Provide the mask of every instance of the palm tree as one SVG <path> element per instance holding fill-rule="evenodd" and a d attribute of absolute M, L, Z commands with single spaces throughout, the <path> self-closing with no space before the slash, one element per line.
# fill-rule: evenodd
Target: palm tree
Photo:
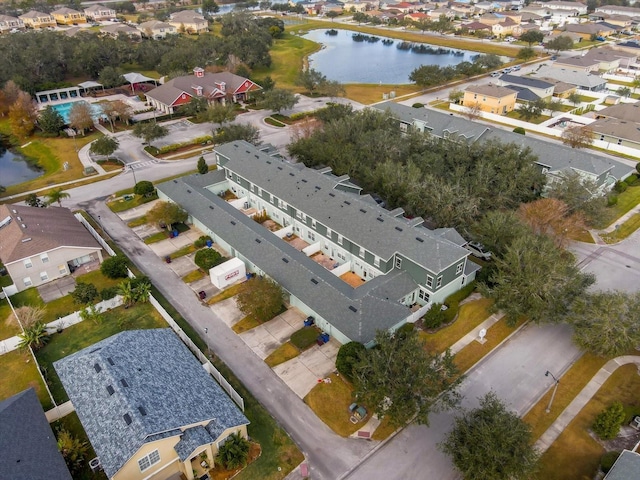
<path fill-rule="evenodd" d="M 57 202 L 60 207 L 62 206 L 62 200 L 66 198 L 70 198 L 70 194 L 64 191 L 60 188 L 53 190 L 46 194 L 47 199 L 47 204 L 50 205 Z"/>
<path fill-rule="evenodd" d="M 136 300 L 136 294 L 130 279 L 127 279 L 120 283 L 118 287 L 118 294 L 122 296 L 122 300 L 126 308 L 134 304 Z"/>
<path fill-rule="evenodd" d="M 144 303 L 148 302 L 151 294 L 151 285 L 148 280 L 144 280 L 139 282 L 135 289 L 134 293 L 135 301 Z"/>
<path fill-rule="evenodd" d="M 44 323 L 40 322 L 37 322 L 32 325 L 24 329 L 22 333 L 18 335 L 20 339 L 18 346 L 20 348 L 31 348 L 35 351 L 44 346 L 48 342 L 50 338 Z"/>
<path fill-rule="evenodd" d="M 74 436 L 68 430 L 61 429 L 58 433 L 57 444 L 58 448 L 62 455 L 70 471 L 74 473 L 78 472 L 81 468 L 89 449 L 88 444 Z"/>
<path fill-rule="evenodd" d="M 237 433 L 235 433 L 230 435 L 222 446 L 220 446 L 216 460 L 220 464 L 224 466 L 227 470 L 232 470 L 246 465 L 249 453 L 250 445 L 248 441 Z"/>

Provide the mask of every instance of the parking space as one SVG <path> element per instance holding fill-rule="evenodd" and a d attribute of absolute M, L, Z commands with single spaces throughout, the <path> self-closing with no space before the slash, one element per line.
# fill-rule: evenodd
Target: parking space
<path fill-rule="evenodd" d="M 238 308 L 234 297 L 213 304 L 210 308 L 230 327 L 234 325 L 245 316 Z"/>
<path fill-rule="evenodd" d="M 197 293 L 204 291 L 205 293 L 205 298 L 209 298 L 219 293 L 221 291 L 212 284 L 208 275 L 207 275 L 201 279 L 191 283 L 188 285 Z"/>
<path fill-rule="evenodd" d="M 331 373 L 335 371 L 335 362 L 340 345 L 335 339 L 331 339 L 330 342 L 321 346 L 316 345 L 301 354 L 297 357 L 274 367 L 273 370 L 300 398 L 304 398 L 319 381 L 326 377 Z"/>
<path fill-rule="evenodd" d="M 239 335 L 247 345 L 262 359 L 264 359 L 289 339 L 294 332 L 302 327 L 306 315 L 296 308 L 292 307 L 282 314 L 267 322 Z"/>
<path fill-rule="evenodd" d="M 198 230 L 192 229 L 188 231 L 180 234 L 179 236 L 172 238 L 168 238 L 155 243 L 148 245 L 155 254 L 162 258 L 195 242 L 202 234 Z"/>
<path fill-rule="evenodd" d="M 117 213 L 117 214 L 124 222 L 128 222 L 132 220 L 143 216 L 156 205 L 159 200 L 154 200 L 145 204 Z"/>
<path fill-rule="evenodd" d="M 175 272 L 181 278 L 190 272 L 197 268 L 190 255 L 186 255 L 172 260 L 171 264 L 168 264 L 169 268 Z"/>

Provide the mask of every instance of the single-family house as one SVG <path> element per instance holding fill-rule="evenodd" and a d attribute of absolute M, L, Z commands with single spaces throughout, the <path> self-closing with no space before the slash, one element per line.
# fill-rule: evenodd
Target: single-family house
<path fill-rule="evenodd" d="M 599 111 L 595 112 L 596 119 L 605 118 L 611 118 L 631 122 L 635 122 L 640 120 L 640 103 L 620 103 L 620 104 L 611 106 Z"/>
<path fill-rule="evenodd" d="M 555 0 L 543 3 L 545 7 L 552 9 L 557 10 L 577 11 L 578 15 L 587 15 L 587 5 L 579 2 Z"/>
<path fill-rule="evenodd" d="M 612 15 L 604 13 L 594 12 L 589 17 L 590 20 L 596 22 L 605 22 L 608 24 L 613 25 L 627 29 L 631 29 L 633 26 L 633 18 L 627 15 Z"/>
<path fill-rule="evenodd" d="M 285 161 L 244 141 L 238 141 L 215 147 L 214 153 L 218 169 L 207 174 L 184 177 L 157 185 L 160 198 L 177 203 L 188 212 L 190 221 L 225 250 L 245 263 L 246 271 L 269 277 L 284 289 L 287 302 L 314 318 L 317 326 L 342 343 L 353 341 L 371 345 L 378 330 L 394 331 L 408 321 L 413 321 L 434 303 L 439 303 L 474 279 L 479 266 L 468 260 L 468 251 L 461 246 L 467 242 L 453 229 L 426 229 L 421 218 L 408 219 L 401 208 L 390 211 L 378 205 L 370 195 L 361 195 L 361 188 L 351 182 L 347 175 L 337 176 L 328 168 L 318 170 Z M 247 215 L 251 212 L 263 212 L 281 227 L 273 233 Z M 229 203 L 219 196 L 229 189 L 239 200 Z M 296 238 L 296 247 L 287 241 Z"/>
<path fill-rule="evenodd" d="M 9 480 L 72 480 L 71 475 L 57 446 L 57 441 L 50 426 L 36 393 L 33 388 L 29 388 L 0 402 L 0 478 Z"/>
<path fill-rule="evenodd" d="M 82 23 L 86 23 L 86 18 L 84 13 L 67 7 L 63 7 L 52 12 L 51 13 L 57 24 L 62 25 L 76 25 Z"/>
<path fill-rule="evenodd" d="M 503 115 L 515 109 L 517 96 L 517 92 L 508 88 L 491 84 L 487 85 L 470 85 L 465 90 L 462 104 L 466 107 L 473 108 L 478 108 L 485 112 Z"/>
<path fill-rule="evenodd" d="M 67 208 L 57 207 L 40 208 L 17 205 L 0 205 L 0 260 L 4 264 L 19 292 L 33 286 L 37 286 L 69 274 L 79 266 L 94 261 L 102 262 L 102 248 L 95 239 Z"/>
<path fill-rule="evenodd" d="M 634 18 L 640 17 L 640 8 L 636 7 L 630 7 L 614 5 L 604 5 L 602 6 L 596 7 L 595 12 L 599 12 L 604 13 L 611 15 L 625 15 Z"/>
<path fill-rule="evenodd" d="M 161 21 L 154 20 L 150 20 L 142 23 L 137 26 L 138 30 L 142 33 L 142 35 L 148 38 L 157 39 L 165 38 L 168 35 L 173 35 L 177 34 L 177 30 L 175 26 Z"/>
<path fill-rule="evenodd" d="M 600 64 L 599 60 L 583 55 L 582 56 L 564 57 L 558 57 L 555 61 L 553 65 L 559 68 L 566 68 L 584 71 L 585 73 L 594 72 L 598 72 Z"/>
<path fill-rule="evenodd" d="M 390 3 L 383 6 L 382 10 L 393 10 L 405 14 L 411 13 L 417 8 L 414 4 L 407 2 L 401 2 L 397 3 Z"/>
<path fill-rule="evenodd" d="M 83 10 L 86 18 L 95 21 L 102 21 L 114 19 L 116 18 L 116 11 L 113 9 L 99 4 L 95 4 Z"/>
<path fill-rule="evenodd" d="M 576 86 L 556 79 L 551 77 L 540 77 L 539 80 L 552 84 L 554 86 L 553 95 L 555 97 L 562 98 L 566 98 L 573 93 L 574 93 L 578 90 Z"/>
<path fill-rule="evenodd" d="M 497 36 L 500 37 L 511 35 L 519 37 L 522 32 L 521 28 L 518 22 L 517 22 L 511 18 L 507 17 L 502 21 L 492 25 L 492 33 Z"/>
<path fill-rule="evenodd" d="M 26 27 L 35 29 L 44 28 L 52 28 L 56 26 L 56 21 L 53 16 L 49 14 L 32 10 L 24 14 L 19 17 L 24 23 Z"/>
<path fill-rule="evenodd" d="M 611 72 L 616 70 L 619 68 L 630 68 L 630 66 L 636 64 L 638 58 L 638 54 L 631 53 L 612 47 L 602 47 L 589 50 L 585 55 L 585 57 L 595 59 L 599 61 L 599 71 Z"/>
<path fill-rule="evenodd" d="M 175 27 L 179 33 L 199 34 L 201 33 L 208 32 L 208 22 L 203 16 L 192 10 L 185 10 L 171 14 L 168 23 Z"/>
<path fill-rule="evenodd" d="M 637 39 L 634 39 L 616 44 L 614 48 L 618 50 L 621 50 L 628 53 L 634 54 L 638 57 L 640 57 L 640 41 L 636 40 Z"/>
<path fill-rule="evenodd" d="M 2 34 L 13 31 L 20 30 L 24 30 L 25 26 L 24 22 L 22 19 L 6 15 L 0 15 L 0 34 Z"/>
<path fill-rule="evenodd" d="M 538 97 L 546 100 L 553 96 L 554 88 L 553 84 L 536 78 L 532 78 L 528 76 L 523 76 L 507 74 L 503 74 L 498 79 L 500 85 L 507 87 L 513 86 L 527 89 L 534 93 Z"/>
<path fill-rule="evenodd" d="M 362 13 L 366 12 L 372 9 L 373 7 L 372 3 L 368 2 L 355 0 L 356 1 L 352 1 L 344 2 L 343 7 L 345 12 Z"/>
<path fill-rule="evenodd" d="M 610 144 L 619 145 L 635 149 L 640 151 L 640 121 L 623 120 L 608 117 L 597 120 L 589 125 L 594 134 L 594 139 L 606 142 Z M 618 106 L 623 104 L 613 105 Z"/>
<path fill-rule="evenodd" d="M 232 433 L 246 438 L 249 421 L 171 329 L 130 330 L 119 333 L 55 362 L 54 367 L 75 409 L 104 472 L 110 480 L 131 480 L 184 478 L 191 480 L 198 474 L 198 478 L 211 468 L 219 448 Z"/>
<path fill-rule="evenodd" d="M 598 185 L 600 191 L 608 191 L 616 181 L 625 178 L 635 171 L 632 167 L 609 157 L 601 156 L 587 149 L 573 149 L 559 143 L 554 143 L 529 135 L 520 135 L 511 131 L 449 114 L 441 111 L 422 108 L 414 108 L 392 102 L 385 102 L 374 107 L 382 111 L 389 111 L 392 116 L 399 121 L 402 131 L 412 127 L 419 131 L 426 132 L 439 138 L 457 138 L 461 141 L 470 142 L 496 140 L 506 143 L 514 143 L 524 148 L 530 148 L 538 157 L 536 164 L 547 177 L 547 182 L 556 182 L 569 172 L 574 172 L 592 180 Z"/>
<path fill-rule="evenodd" d="M 556 67 L 553 63 L 549 66 L 542 67 L 538 70 L 531 73 L 531 76 L 537 78 L 552 77 L 564 82 L 574 85 L 580 89 L 592 91 L 600 91 L 606 89 L 607 80 L 598 75 L 588 73 L 583 70 L 578 70 L 570 68 Z"/>
<path fill-rule="evenodd" d="M 420 12 L 414 12 L 416 13 L 411 13 L 404 16 L 405 20 L 413 21 L 414 22 L 418 22 L 422 21 L 427 20 L 430 18 L 427 14 Z"/>
<path fill-rule="evenodd" d="M 564 37 L 568 38 L 572 40 L 574 44 L 582 42 L 584 40 L 583 36 L 572 32 L 564 31 L 555 31 L 545 37 L 544 42 L 545 44 L 551 40 L 560 37 Z"/>
<path fill-rule="evenodd" d="M 428 11 L 427 13 L 432 20 L 438 20 L 443 14 L 447 18 L 452 19 L 456 17 L 456 12 L 449 8 L 445 7 L 440 7 L 433 10 Z"/>
<path fill-rule="evenodd" d="M 103 26 L 99 31 L 103 33 L 109 35 L 113 37 L 117 37 L 121 35 L 125 35 L 131 38 L 135 38 L 140 39 L 142 36 L 142 32 L 135 28 L 125 24 L 120 23 L 116 23 Z"/>
<path fill-rule="evenodd" d="M 568 24 L 564 26 L 563 31 L 564 32 L 574 33 L 580 36 L 584 39 L 589 40 L 592 35 L 603 37 L 607 37 L 617 32 L 616 30 L 602 23 L 581 23 L 579 24 Z"/>
<path fill-rule="evenodd" d="M 466 29 L 470 33 L 474 33 L 479 31 L 486 32 L 488 34 L 492 32 L 492 26 L 481 22 L 476 21 L 468 23 L 459 25 L 461 29 Z"/>
<path fill-rule="evenodd" d="M 637 444 L 632 450 L 624 449 L 620 454 L 611 468 L 605 476 L 603 480 L 629 480 L 638 476 L 638 472 L 640 472 L 640 455 L 638 452 L 640 449 L 640 445 Z"/>
<path fill-rule="evenodd" d="M 450 9 L 456 12 L 457 16 L 462 17 L 469 17 L 473 16 L 476 11 L 476 6 L 469 3 L 454 2 L 450 4 Z"/>
<path fill-rule="evenodd" d="M 227 72 L 221 72 L 215 73 L 205 72 L 202 68 L 196 67 L 193 74 L 174 78 L 146 93 L 149 102 L 158 109 L 166 113 L 173 113 L 176 108 L 190 102 L 193 97 L 204 97 L 210 102 L 224 102 L 228 100 L 236 102 L 248 99 L 251 93 L 262 89 L 259 85 L 246 78 Z"/>
<path fill-rule="evenodd" d="M 536 4 L 529 4 L 521 9 L 520 12 L 524 14 L 525 13 L 532 13 L 539 16 L 539 17 L 548 19 L 552 16 L 547 6 Z"/>
<path fill-rule="evenodd" d="M 575 24 L 580 23 L 579 15 L 580 15 L 578 10 L 569 10 L 548 8 L 548 14 L 550 15 L 549 19 L 552 24 L 556 24 L 560 26 L 567 24 Z"/>

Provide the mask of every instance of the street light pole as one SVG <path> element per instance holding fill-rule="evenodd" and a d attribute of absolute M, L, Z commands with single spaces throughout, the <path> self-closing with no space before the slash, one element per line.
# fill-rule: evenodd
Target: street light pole
<path fill-rule="evenodd" d="M 548 405 L 546 409 L 546 413 L 549 413 L 551 409 L 552 404 L 555 397 L 559 382 L 559 378 L 558 380 L 551 372 L 547 370 L 545 374 L 546 377 L 551 376 L 555 382 L 555 385 Z"/>
<path fill-rule="evenodd" d="M 131 166 L 130 165 L 130 169 L 133 175 L 134 183 L 134 188 L 137 183 L 136 177 L 135 174 L 135 169 Z"/>

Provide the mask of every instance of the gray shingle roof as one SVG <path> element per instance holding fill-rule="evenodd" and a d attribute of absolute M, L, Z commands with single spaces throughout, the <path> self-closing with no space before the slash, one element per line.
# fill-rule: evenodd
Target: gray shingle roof
<path fill-rule="evenodd" d="M 249 422 L 222 389 L 202 367 L 171 329 L 154 329 L 121 332 L 53 363 L 107 475 L 111 478 L 145 442 L 158 438 L 157 434 L 215 419 L 227 428 L 248 424 Z"/>
<path fill-rule="evenodd" d="M 513 90 L 517 92 L 517 99 L 524 101 L 533 102 L 539 100 L 541 96 L 539 96 L 526 87 L 517 85 L 508 85 L 508 88 Z"/>
<path fill-rule="evenodd" d="M 552 77 L 564 82 L 584 88 L 590 89 L 606 85 L 607 81 L 598 75 L 588 73 L 583 70 L 579 70 L 568 68 L 559 68 L 555 66 L 547 66 L 539 69 L 531 74 L 532 76 L 539 77 Z"/>
<path fill-rule="evenodd" d="M 583 171 L 598 176 L 610 170 L 610 174 L 619 180 L 633 171 L 632 167 L 607 157 L 602 156 L 587 150 L 572 149 L 559 143 L 553 143 L 528 135 L 522 135 L 490 125 L 484 124 L 431 109 L 417 109 L 392 102 L 385 102 L 374 107 L 383 111 L 389 110 L 394 117 L 408 123 L 413 123 L 414 119 L 425 122 L 431 130 L 432 134 L 438 137 L 443 137 L 445 132 L 454 133 L 464 136 L 472 141 L 496 139 L 502 142 L 515 143 L 523 147 L 529 147 L 538 158 L 538 163 L 549 168 L 553 172 L 560 172 L 567 169 L 573 169 Z"/>
<path fill-rule="evenodd" d="M 56 439 L 50 427 L 34 389 L 31 388 L 0 402 L 0 479 L 15 480 L 71 480 L 72 478 L 58 449 Z"/>
<path fill-rule="evenodd" d="M 181 460 L 184 461 L 192 455 L 196 448 L 214 442 L 217 438 L 212 438 L 211 434 L 202 426 L 195 426 L 197 427 L 188 428 L 183 432 L 180 440 L 174 448 Z"/>
<path fill-rule="evenodd" d="M 504 74 L 499 77 L 500 81 L 507 84 L 513 84 L 522 86 L 527 87 L 543 89 L 551 88 L 553 84 L 537 79 L 529 77 L 516 75 Z"/>
<path fill-rule="evenodd" d="M 631 480 L 640 478 L 640 454 L 627 450 L 623 450 L 623 451 L 605 477 L 605 480 Z"/>

